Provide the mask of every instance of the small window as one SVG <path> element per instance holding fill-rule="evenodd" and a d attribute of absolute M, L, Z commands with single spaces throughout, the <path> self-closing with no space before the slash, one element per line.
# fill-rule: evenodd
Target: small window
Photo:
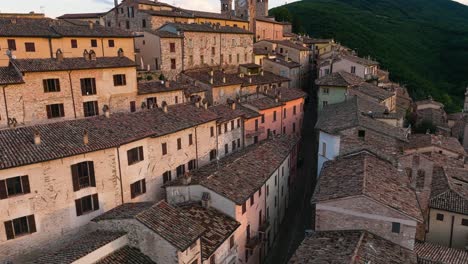
<path fill-rule="evenodd" d="M 193 135 L 191 134 L 189 134 L 189 145 L 193 145 Z"/>
<path fill-rule="evenodd" d="M 43 85 L 44 91 L 45 93 L 52 92 L 60 92 L 60 83 L 59 79 L 44 79 L 43 81 Z"/>
<path fill-rule="evenodd" d="M 359 130 L 358 133 L 358 137 L 361 138 L 365 138 L 366 131 L 364 130 Z"/>
<path fill-rule="evenodd" d="M 240 138 L 238 139 L 237 140 L 237 147 L 240 148 L 241 146 Z"/>
<path fill-rule="evenodd" d="M 444 221 L 444 215 L 439 213 L 437 213 L 436 218 L 436 220 L 440 221 Z"/>
<path fill-rule="evenodd" d="M 239 118 L 237 121 L 237 126 L 239 129 L 241 125 L 241 121 Z"/>
<path fill-rule="evenodd" d="M 96 93 L 96 83 L 95 78 L 84 78 L 80 80 L 82 95 L 84 96 L 91 95 L 95 95 Z"/>
<path fill-rule="evenodd" d="M 125 86 L 126 84 L 126 75 L 124 74 L 116 74 L 118 75 L 113 75 L 114 85 L 115 86 Z"/>
<path fill-rule="evenodd" d="M 255 202 L 254 197 L 254 196 L 253 194 L 250 198 L 250 205 L 253 206 Z"/>
<path fill-rule="evenodd" d="M 17 237 L 22 236 L 27 234 L 31 234 L 36 232 L 36 228 L 35 219 L 34 215 L 28 215 L 30 216 L 26 216 L 14 219 L 13 220 L 4 222 L 6 236 L 7 240 L 15 239 Z"/>
<path fill-rule="evenodd" d="M 277 113 L 275 110 L 273 113 L 273 121 L 274 123 L 277 119 Z"/>
<path fill-rule="evenodd" d="M 242 213 L 243 215 L 246 211 L 246 203 L 245 201 L 242 205 Z"/>
<path fill-rule="evenodd" d="M 16 46 L 16 42 L 15 39 L 8 39 L 7 41 L 8 49 L 12 51 L 16 51 L 17 50 Z"/>
<path fill-rule="evenodd" d="M 328 105 L 328 101 L 324 101 L 322 102 L 323 106 L 324 107 Z"/>
<path fill-rule="evenodd" d="M 94 195 L 85 196 L 85 197 L 75 200 L 76 212 L 77 216 L 79 216 L 99 210 L 99 205 L 98 194 L 94 194 Z"/>
<path fill-rule="evenodd" d="M 401 227 L 400 223 L 392 222 L 392 233 L 400 233 L 400 227 Z"/>
<path fill-rule="evenodd" d="M 91 47 L 97 47 L 98 45 L 97 44 L 97 40 L 95 39 L 91 39 Z"/>
<path fill-rule="evenodd" d="M 130 104 L 130 112 L 136 112 L 136 102 L 135 101 L 131 101 Z"/>
<path fill-rule="evenodd" d="M 171 181 L 172 179 L 171 171 L 167 171 L 163 173 L 163 184 L 164 184 Z"/>
<path fill-rule="evenodd" d="M 144 158 L 143 147 L 141 146 L 129 150 L 127 151 L 128 165 L 132 165 L 139 162 L 144 160 Z"/>
<path fill-rule="evenodd" d="M 126 29 L 130 29 L 130 23 L 127 19 L 127 21 L 125 21 L 126 25 Z"/>
<path fill-rule="evenodd" d="M 225 151 L 225 155 L 229 153 L 229 148 L 228 144 L 226 144 L 224 145 Z"/>
<path fill-rule="evenodd" d="M 111 22 L 109 20 L 107 23 L 108 28 L 109 27 L 111 27 Z"/>
<path fill-rule="evenodd" d="M 77 40 L 76 39 L 72 39 L 71 42 L 71 48 L 78 48 Z"/>
<path fill-rule="evenodd" d="M 327 151 L 326 153 L 326 149 L 327 147 L 325 142 L 322 142 L 322 156 L 325 157 L 326 157 Z"/>
<path fill-rule="evenodd" d="M 145 193 L 146 193 L 146 183 L 145 179 L 142 179 L 130 185 L 131 196 L 131 200 L 132 199 Z"/>
<path fill-rule="evenodd" d="M 46 106 L 47 115 L 48 119 L 64 117 L 64 105 L 62 104 L 52 104 Z"/>
<path fill-rule="evenodd" d="M 35 49 L 35 43 L 31 42 L 26 42 L 25 44 L 25 48 L 26 52 L 33 52 L 37 51 Z"/>
<path fill-rule="evenodd" d="M 182 143 L 181 138 L 178 138 L 177 141 L 177 150 L 181 150 L 182 148 Z"/>
<path fill-rule="evenodd" d="M 224 131 L 225 133 L 228 132 L 228 123 L 224 123 Z"/>
<path fill-rule="evenodd" d="M 162 145 L 162 155 L 166 155 L 167 153 L 167 143 L 162 143 L 161 147 Z"/>
<path fill-rule="evenodd" d="M 322 88 L 322 93 L 325 94 L 329 94 L 329 88 Z"/>
<path fill-rule="evenodd" d="M 143 19 L 142 22 L 142 27 L 145 28 L 147 27 L 146 20 L 147 19 Z"/>
<path fill-rule="evenodd" d="M 217 151 L 214 149 L 210 151 L 210 161 L 212 161 L 216 159 L 217 157 Z"/>
<path fill-rule="evenodd" d="M 18 195 L 30 193 L 29 179 L 28 176 L 17 176 L 19 177 L 15 177 L 9 178 L 5 180 L 0 180 L 0 200 L 5 199 L 9 197 Z"/>
<path fill-rule="evenodd" d="M 176 59 L 171 59 L 171 69 L 176 69 Z"/>
<path fill-rule="evenodd" d="M 261 122 L 262 124 L 265 123 L 265 116 L 263 113 L 261 116 Z"/>
<path fill-rule="evenodd" d="M 351 73 L 354 73 L 352 74 L 356 73 L 356 67 L 355 66 L 351 66 Z"/>
<path fill-rule="evenodd" d="M 235 244 L 234 237 L 234 235 L 231 236 L 229 242 L 230 240 L 229 244 L 230 248 L 233 248 Z"/>
<path fill-rule="evenodd" d="M 211 52 L 211 53 L 213 56 L 216 55 L 216 51 L 215 47 L 212 47 Z"/>
<path fill-rule="evenodd" d="M 259 197 L 261 197 L 262 193 L 262 188 L 260 188 L 259 191 Z"/>
<path fill-rule="evenodd" d="M 297 109 L 297 107 L 295 106 L 293 106 L 293 115 L 296 115 Z"/>
<path fill-rule="evenodd" d="M 269 196 L 269 185 L 266 185 L 266 196 Z"/>
<path fill-rule="evenodd" d="M 197 165 L 196 166 L 196 161 L 194 158 L 192 161 L 191 159 L 188 163 L 188 170 L 190 171 L 196 169 Z"/>
<path fill-rule="evenodd" d="M 236 140 L 232 141 L 232 151 L 235 151 L 236 147 L 236 141 L 234 141 Z"/>
<path fill-rule="evenodd" d="M 96 101 L 91 101 L 87 102 L 84 102 L 83 105 L 84 115 L 85 117 L 89 117 L 99 115 L 99 111 L 98 102 Z"/>
<path fill-rule="evenodd" d="M 175 43 L 169 43 L 170 48 L 170 52 L 173 53 L 177 52 L 176 51 Z"/>
<path fill-rule="evenodd" d="M 73 191 L 75 192 L 85 188 L 92 187 L 96 187 L 95 175 L 94 168 L 94 163 L 91 161 L 85 161 L 87 162 L 82 162 L 71 166 L 72 176 Z"/>
<path fill-rule="evenodd" d="M 231 123 L 231 130 L 234 130 L 235 126 L 234 120 L 232 120 Z"/>
<path fill-rule="evenodd" d="M 214 127 L 210 127 L 210 136 L 213 137 L 214 137 Z"/>
<path fill-rule="evenodd" d="M 463 219 L 462 218 L 461 225 L 466 226 L 468 226 L 468 219 Z"/>
<path fill-rule="evenodd" d="M 176 169 L 176 173 L 177 177 L 180 177 L 184 175 L 185 173 L 185 164 L 183 164 L 179 166 Z"/>
<path fill-rule="evenodd" d="M 108 40 L 108 46 L 111 47 L 115 47 L 115 41 L 113 40 Z"/>

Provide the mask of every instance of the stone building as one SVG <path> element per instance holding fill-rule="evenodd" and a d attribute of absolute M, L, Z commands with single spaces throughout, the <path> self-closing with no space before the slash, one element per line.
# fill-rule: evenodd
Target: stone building
<path fill-rule="evenodd" d="M 290 161 L 292 153 L 296 152 L 297 138 L 286 136 L 281 136 L 246 148 L 222 159 L 217 163 L 211 164 L 191 173 L 184 179 L 177 180 L 166 187 L 167 195 L 167 200 L 171 205 L 189 201 L 198 201 L 209 202 L 211 206 L 236 220 L 240 225 L 235 239 L 238 245 L 238 259 L 245 263 L 258 263 L 262 261 L 278 230 L 279 224 L 283 218 L 288 199 L 289 187 L 287 181 L 292 168 L 297 165 Z"/>
<path fill-rule="evenodd" d="M 286 60 L 286 57 L 278 55 L 275 56 L 268 56 L 263 58 L 262 63 L 263 62 L 262 66 L 265 71 L 269 71 L 277 75 L 287 78 L 291 80 L 290 85 L 291 87 L 295 87 L 297 88 L 302 87 L 302 79 L 300 73 L 300 64 L 295 62 L 291 60 Z"/>
<path fill-rule="evenodd" d="M 130 33 L 117 29 L 111 29 L 92 23 L 62 20 L 56 20 L 48 18 L 1 17 L 0 22 L 2 25 L 0 32 L 0 46 L 8 50 L 17 59 L 50 59 L 56 57 L 56 51 L 60 49 L 63 55 L 68 58 L 77 57 L 82 57 L 84 50 L 95 52 L 96 57 L 115 57 L 120 49 L 132 60 L 134 60 L 134 38 Z M 0 66 L 8 66 L 10 58 L 6 55 L 5 51 L 0 56 Z"/>
<path fill-rule="evenodd" d="M 329 74 L 341 71 L 344 71 L 349 73 L 354 74 L 359 77 L 366 80 L 376 80 L 379 63 L 370 59 L 362 58 L 353 55 L 343 54 L 338 54 L 340 55 L 330 57 L 329 59 L 323 60 L 320 61 L 320 68 L 318 69 L 319 77 L 322 77 Z"/>
<path fill-rule="evenodd" d="M 374 233 L 402 247 L 413 250 L 417 223 L 423 223 L 422 214 L 417 202 L 416 194 L 409 186 L 409 182 L 406 174 L 397 170 L 391 162 L 367 151 L 359 151 L 325 163 L 320 175 L 313 197 L 312 202 L 316 205 L 315 224 L 316 230 L 320 231 L 362 229 Z"/>
<path fill-rule="evenodd" d="M 432 98 L 428 98 L 430 99 L 419 101 L 414 102 L 414 112 L 416 116 L 416 120 L 415 125 L 417 126 L 424 122 L 429 122 L 435 126 L 444 128 L 448 127 L 447 115 L 444 109 L 444 105 L 443 104 L 433 100 Z"/>
<path fill-rule="evenodd" d="M 347 93 L 348 89 L 355 85 L 359 85 L 363 83 L 364 79 L 358 77 L 352 74 L 343 71 L 329 74 L 315 80 L 315 83 L 318 88 L 317 90 L 318 98 L 318 108 L 320 112 L 325 106 L 342 102 L 346 101 L 347 97 Z"/>
<path fill-rule="evenodd" d="M 255 20 L 255 27 L 256 39 L 257 41 L 264 40 L 285 40 L 287 35 L 292 32 L 292 27 L 291 23 L 287 22 L 283 22 L 277 21 L 272 17 L 257 17 Z"/>

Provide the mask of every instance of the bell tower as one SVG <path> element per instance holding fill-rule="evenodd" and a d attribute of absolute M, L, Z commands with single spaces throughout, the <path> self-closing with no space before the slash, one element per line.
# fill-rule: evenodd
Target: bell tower
<path fill-rule="evenodd" d="M 221 14 L 226 15 L 232 15 L 233 12 L 232 7 L 232 0 L 221 0 Z"/>
<path fill-rule="evenodd" d="M 256 17 L 264 17 L 268 16 L 268 0 L 254 0 L 252 1 L 256 1 Z"/>

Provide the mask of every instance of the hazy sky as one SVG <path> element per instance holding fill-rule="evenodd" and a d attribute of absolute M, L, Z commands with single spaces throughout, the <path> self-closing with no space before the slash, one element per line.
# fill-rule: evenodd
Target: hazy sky
<path fill-rule="evenodd" d="M 113 5 L 113 0 L 20 0 L 12 1 L 2 0 L 3 3 L 0 4 L 0 12 L 22 12 L 22 13 L 31 11 L 38 12 L 45 12 L 48 17 L 55 17 L 65 13 L 74 13 L 99 12 L 108 11 Z M 191 9 L 218 12 L 220 9 L 220 0 L 159 0 L 162 2 L 181 7 Z M 297 1 L 299 0 L 270 0 L 270 8 L 276 6 Z M 455 0 L 457 1 L 468 5 L 468 0 Z"/>

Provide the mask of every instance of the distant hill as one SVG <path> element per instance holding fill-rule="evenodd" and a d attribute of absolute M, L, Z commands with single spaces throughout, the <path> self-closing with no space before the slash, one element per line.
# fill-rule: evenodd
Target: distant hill
<path fill-rule="evenodd" d="M 338 42 L 356 50 L 361 57 L 369 55 L 381 62 L 381 67 L 390 71 L 392 80 L 407 85 L 412 96 L 418 99 L 424 98 L 430 95 L 444 103 L 448 112 L 458 111 L 461 107 L 464 97 L 465 89 L 468 85 L 468 7 L 449 0 L 303 0 L 272 9 L 270 13 L 279 19 L 291 21 L 295 32 L 304 32 L 314 37 L 333 38 Z"/>

